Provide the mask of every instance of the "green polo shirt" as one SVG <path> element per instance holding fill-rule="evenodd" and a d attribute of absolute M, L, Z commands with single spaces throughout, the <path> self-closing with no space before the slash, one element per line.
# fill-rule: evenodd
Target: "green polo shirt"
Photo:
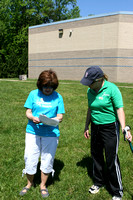
<path fill-rule="evenodd" d="M 105 80 L 104 84 L 101 89 L 97 93 L 92 89 L 89 88 L 87 92 L 88 99 L 88 103 L 89 107 L 91 110 L 91 121 L 95 124 L 106 124 L 115 122 L 118 118 L 117 119 L 117 114 L 116 110 L 119 108 L 123 107 L 123 102 L 121 93 L 117 86 L 114 84 Z"/>

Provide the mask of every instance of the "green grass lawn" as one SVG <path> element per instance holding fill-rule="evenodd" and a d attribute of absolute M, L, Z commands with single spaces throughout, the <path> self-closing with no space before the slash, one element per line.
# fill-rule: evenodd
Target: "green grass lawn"
<path fill-rule="evenodd" d="M 112 197 L 106 188 L 102 189 L 98 194 L 94 195 L 89 194 L 88 191 L 89 187 L 93 184 L 92 175 L 92 161 L 90 153 L 90 140 L 86 140 L 83 135 L 85 121 L 87 108 L 87 95 L 86 97 L 87 87 L 83 86 L 77 81 L 60 81 L 58 92 L 63 96 L 66 112 L 63 121 L 60 125 L 60 130 L 61 134 L 55 158 L 54 166 L 55 172 L 54 179 L 50 175 L 48 182 L 48 188 L 50 195 L 47 199 L 52 200 L 108 200 Z M 20 81 L 10 81 L 6 80 L 4 81 L 0 81 L 0 103 L 1 101 L 0 110 L 0 153 L 0 200 L 16 200 L 20 199 L 33 200 L 38 200 L 42 199 L 39 191 L 40 175 L 39 170 L 35 177 L 36 187 L 34 188 L 23 197 L 19 197 L 19 192 L 26 184 L 26 176 L 22 177 L 22 170 L 24 167 L 24 158 L 23 160 L 25 141 L 25 130 L 27 122 L 27 119 L 25 115 L 24 103 L 30 91 L 36 88 L 36 80 Z M 124 193 L 123 200 L 133 200 L 133 156 L 130 150 L 128 143 L 123 140 L 123 135 L 121 134 L 119 150 L 119 156 L 123 181 Z M 133 103 L 133 84 L 119 84 L 122 93 L 124 102 L 124 106 L 126 117 L 126 123 L 132 127 L 133 127 L 133 111 L 132 107 Z M 130 86 L 128 88 L 124 86 Z"/>

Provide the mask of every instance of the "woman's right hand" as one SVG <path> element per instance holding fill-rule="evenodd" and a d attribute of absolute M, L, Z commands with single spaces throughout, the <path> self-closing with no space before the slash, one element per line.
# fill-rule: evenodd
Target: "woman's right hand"
<path fill-rule="evenodd" d="M 26 111 L 26 115 L 28 119 L 32 121 L 36 124 L 39 124 L 40 122 L 39 118 L 38 117 L 34 117 L 32 114 L 32 110 L 31 109 L 27 109 Z"/>
<path fill-rule="evenodd" d="M 89 131 L 90 130 L 86 130 L 84 133 L 85 138 L 88 139 L 90 138 Z"/>
<path fill-rule="evenodd" d="M 40 122 L 39 118 L 37 117 L 33 117 L 33 121 L 35 124 L 39 124 Z"/>

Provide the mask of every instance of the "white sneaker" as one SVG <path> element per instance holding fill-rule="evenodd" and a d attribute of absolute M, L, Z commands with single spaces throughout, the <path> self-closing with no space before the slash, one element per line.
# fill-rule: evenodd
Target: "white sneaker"
<path fill-rule="evenodd" d="M 121 197 L 113 196 L 112 200 L 122 200 L 122 198 Z"/>
<path fill-rule="evenodd" d="M 100 188 L 98 186 L 94 185 L 92 185 L 89 190 L 90 193 L 95 194 L 99 192 Z"/>

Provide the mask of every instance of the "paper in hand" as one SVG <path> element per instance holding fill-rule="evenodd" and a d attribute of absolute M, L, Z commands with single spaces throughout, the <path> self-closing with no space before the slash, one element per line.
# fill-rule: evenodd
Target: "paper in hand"
<path fill-rule="evenodd" d="M 48 117 L 42 114 L 40 114 L 39 118 L 42 123 L 50 126 L 57 126 L 59 124 L 59 120 L 57 119 L 52 118 L 48 118 Z"/>

